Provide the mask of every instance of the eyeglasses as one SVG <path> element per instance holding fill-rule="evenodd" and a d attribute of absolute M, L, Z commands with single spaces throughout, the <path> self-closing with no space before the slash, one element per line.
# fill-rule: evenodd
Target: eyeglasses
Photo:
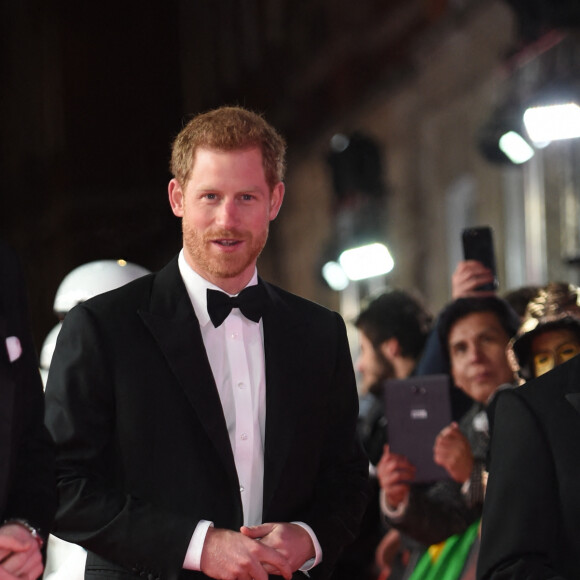
<path fill-rule="evenodd" d="M 538 377 L 552 369 L 556 366 L 565 362 L 577 355 L 580 351 L 580 344 L 576 343 L 566 343 L 551 351 L 537 353 L 533 356 L 534 376 Z"/>

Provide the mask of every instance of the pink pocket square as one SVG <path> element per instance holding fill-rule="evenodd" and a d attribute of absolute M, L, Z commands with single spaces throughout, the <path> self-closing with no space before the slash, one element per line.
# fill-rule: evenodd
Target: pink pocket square
<path fill-rule="evenodd" d="M 22 353 L 22 349 L 21 344 L 17 336 L 11 336 L 6 339 L 6 348 L 10 362 L 14 362 L 20 357 Z"/>

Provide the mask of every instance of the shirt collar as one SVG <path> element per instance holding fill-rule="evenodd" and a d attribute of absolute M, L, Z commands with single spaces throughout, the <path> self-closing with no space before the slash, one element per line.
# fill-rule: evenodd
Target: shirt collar
<path fill-rule="evenodd" d="M 206 326 L 210 321 L 209 315 L 207 311 L 207 290 L 208 288 L 224 292 L 224 290 L 208 281 L 190 267 L 186 260 L 182 249 L 179 254 L 178 259 L 178 264 L 179 270 L 196 315 L 201 327 Z M 258 284 L 257 268 L 255 269 L 252 278 L 246 287 Z M 235 295 L 228 294 L 230 297 Z"/>

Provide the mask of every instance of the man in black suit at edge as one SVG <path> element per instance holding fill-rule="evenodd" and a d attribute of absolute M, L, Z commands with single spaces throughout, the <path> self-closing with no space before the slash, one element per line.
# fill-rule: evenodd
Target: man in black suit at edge
<path fill-rule="evenodd" d="M 52 441 L 44 425 L 44 405 L 43 390 L 29 325 L 25 291 L 20 265 L 13 251 L 0 242 L 0 580 L 24 579 L 33 580 L 42 575 L 43 565 L 41 549 L 50 529 L 56 506 L 56 492 L 54 476 L 54 454 Z"/>
<path fill-rule="evenodd" d="M 482 535 L 477 578 L 485 580 L 570 580 L 580 578 L 580 505 L 578 492 L 580 479 L 580 357 L 577 355 L 569 361 L 511 391 L 502 392 L 497 401 L 491 440 L 489 475 L 482 521 Z"/>
<path fill-rule="evenodd" d="M 204 577 L 228 580 L 265 580 L 269 574 L 293 577 L 327 578 L 344 545 L 354 538 L 366 503 L 368 463 L 356 438 L 357 395 L 344 324 L 339 315 L 264 282 L 257 276 L 256 261 L 266 241 L 270 221 L 277 217 L 284 195 L 285 142 L 262 117 L 239 107 L 223 107 L 193 118 L 177 137 L 173 145 L 169 199 L 173 213 L 182 219 L 183 250 L 161 271 L 79 305 L 67 315 L 57 343 L 47 387 L 47 423 L 57 443 L 57 472 L 60 500 L 55 533 L 88 549 L 85 577 L 97 579 L 144 577 L 171 580 Z"/>

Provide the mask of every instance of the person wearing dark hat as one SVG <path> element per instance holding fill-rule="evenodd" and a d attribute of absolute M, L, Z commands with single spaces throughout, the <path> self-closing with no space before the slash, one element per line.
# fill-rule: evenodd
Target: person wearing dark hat
<path fill-rule="evenodd" d="M 491 442 L 489 476 L 483 514 L 481 546 L 477 577 L 483 580 L 524 579 L 574 579 L 580 577 L 578 546 L 580 542 L 580 397 L 580 358 L 575 356 L 580 350 L 580 310 L 578 306 L 579 289 L 569 284 L 548 284 L 528 306 L 526 319 L 511 345 L 511 355 L 523 379 L 529 379 L 525 385 L 497 396 Z"/>

